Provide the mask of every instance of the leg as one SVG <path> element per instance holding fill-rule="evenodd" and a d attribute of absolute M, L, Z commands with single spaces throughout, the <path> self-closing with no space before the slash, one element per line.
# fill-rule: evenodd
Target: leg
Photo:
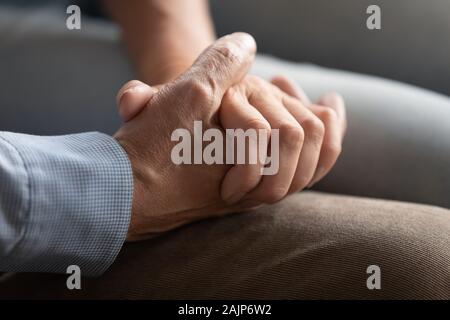
<path fill-rule="evenodd" d="M 156 239 L 140 243 L 127 244 L 118 259 L 108 272 L 98 279 L 82 279 L 82 291 L 70 291 L 66 289 L 65 282 L 66 276 L 28 274 L 16 275 L 4 281 L 0 286 L 0 297 L 54 298 L 183 299 L 239 298 L 254 299 L 450 299 L 450 214 L 448 210 L 430 206 L 316 193 L 304 192 L 290 197 L 280 204 L 248 213 L 204 221 L 181 228 Z M 381 290 L 367 290 L 366 281 L 369 276 L 366 272 L 368 265 L 378 265 L 381 269 Z"/>
<path fill-rule="evenodd" d="M 349 125 L 343 152 L 340 159 L 330 175 L 316 186 L 318 190 L 332 192 L 427 203 L 446 207 L 450 207 L 450 168 L 448 164 L 450 155 L 450 98 L 430 91 L 388 80 L 346 72 L 327 69 L 310 65 L 294 64 L 260 56 L 254 67 L 254 73 L 266 77 L 281 73 L 289 76 L 298 82 L 313 99 L 326 91 L 337 91 L 343 94 L 347 104 Z"/>

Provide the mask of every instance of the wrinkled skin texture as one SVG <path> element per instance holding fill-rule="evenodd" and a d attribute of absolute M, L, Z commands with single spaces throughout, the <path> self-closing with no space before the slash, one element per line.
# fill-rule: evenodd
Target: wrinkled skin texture
<path fill-rule="evenodd" d="M 190 69 L 170 83 L 154 87 L 135 80 L 126 84 L 118 93 L 119 112 L 126 123 L 115 136 L 129 154 L 132 163 L 135 181 L 135 196 L 128 240 L 139 240 L 196 220 L 249 208 L 265 203 L 276 203 L 287 195 L 312 185 L 329 172 L 339 156 L 346 126 L 344 102 L 340 96 L 333 93 L 323 96 L 317 104 L 312 104 L 300 88 L 284 77 L 275 77 L 271 83 L 254 76 L 246 75 L 255 53 L 255 43 L 249 35 L 236 34 L 220 39 L 200 56 Z M 227 165 L 174 165 L 170 158 L 171 151 L 175 143 L 169 140 L 174 129 L 185 128 L 192 132 L 194 120 L 203 122 L 203 131 L 209 128 L 224 129 L 264 129 L 269 135 L 272 128 L 280 131 L 280 168 L 277 174 L 269 176 L 260 176 L 261 164 Z"/>
<path fill-rule="evenodd" d="M 190 222 L 211 216 L 220 215 L 234 211 L 238 207 L 227 205 L 220 196 L 220 185 L 228 169 L 227 165 L 174 165 L 170 158 L 171 150 L 175 143 L 169 140 L 174 130 L 180 128 L 192 129 L 193 120 L 202 120 L 204 129 L 220 127 L 217 114 L 223 94 L 227 88 L 240 81 L 247 72 L 255 55 L 256 47 L 253 38 L 244 34 L 234 34 L 218 40 L 200 56 L 191 68 L 172 82 L 163 86 L 159 91 L 152 96 L 145 109 L 119 129 L 115 137 L 128 153 L 133 170 L 135 187 L 131 220 L 127 240 L 140 240 Z"/>

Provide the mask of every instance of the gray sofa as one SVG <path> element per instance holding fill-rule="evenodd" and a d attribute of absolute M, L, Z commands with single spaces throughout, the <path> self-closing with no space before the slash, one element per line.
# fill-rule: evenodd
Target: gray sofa
<path fill-rule="evenodd" d="M 450 212 L 450 166 L 450 99 L 446 96 L 396 82 L 307 64 L 292 64 L 259 55 L 253 71 L 262 77 L 269 77 L 276 72 L 285 73 L 301 84 L 313 99 L 326 90 L 339 90 L 347 101 L 349 128 L 342 156 L 332 173 L 315 188 L 321 192 L 301 192 L 274 206 L 248 213 L 203 221 L 173 231 L 151 241 L 126 244 L 117 260 L 101 278 L 82 280 L 82 291 L 68 291 L 65 285 L 66 275 L 36 274 L 12 274 L 0 280 L 0 298 L 125 298 L 129 299 L 238 298 L 290 299 L 301 298 L 356 298 L 379 299 L 414 298 L 450 299 Z M 291 1 L 283 0 L 212 0 L 212 7 L 219 34 L 239 30 L 248 31 L 256 37 L 260 51 L 291 60 L 356 71 L 400 80 L 449 94 L 448 35 L 450 24 L 447 14 L 450 3 L 446 0 L 369 1 L 382 6 L 383 30 L 370 32 L 365 28 L 365 11 L 368 1 L 328 0 Z M 115 109 L 114 92 L 133 75 L 113 25 L 87 17 L 82 24 L 87 32 L 69 33 L 64 28 L 64 13 L 38 9 L 27 12 L 0 11 L 0 79 L 1 129 L 36 134 L 59 134 L 96 130 L 112 133 L 120 124 Z M 370 264 L 380 264 L 383 271 L 383 291 L 367 291 L 365 269 Z M 399 200 L 403 202 L 339 195 L 333 193 Z M 432 205 L 408 203 L 404 201 L 427 203 Z"/>
<path fill-rule="evenodd" d="M 237 30 L 249 31 L 257 39 L 260 51 L 293 61 L 311 62 L 324 66 L 390 78 L 413 84 L 450 95 L 450 1 L 445 0 L 278 0 L 212 0 L 211 3 L 218 33 L 223 34 Z M 366 28 L 367 7 L 373 4 L 379 5 L 381 9 L 382 30 L 378 31 L 371 31 Z"/>
<path fill-rule="evenodd" d="M 268 0 L 210 0 L 212 10 L 218 34 L 224 34 L 238 30 L 250 32 L 257 39 L 260 51 L 288 60 L 302 62 L 306 61 L 329 67 L 385 77 L 416 85 L 450 95 L 450 65 L 448 57 L 450 57 L 450 2 L 445 0 Z M 93 0 L 65 0 L 61 1 L 49 0 L 0 0 L 0 4 L 33 6 L 57 3 L 62 6 L 68 3 L 80 3 L 87 12 L 99 13 Z M 367 7 L 374 4 L 380 6 L 382 11 L 382 31 L 369 31 L 366 27 Z"/>

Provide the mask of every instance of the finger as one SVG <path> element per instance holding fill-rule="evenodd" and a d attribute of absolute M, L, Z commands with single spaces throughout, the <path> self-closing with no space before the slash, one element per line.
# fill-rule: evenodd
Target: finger
<path fill-rule="evenodd" d="M 312 105 L 311 108 L 314 113 L 321 119 L 325 127 L 325 133 L 320 154 L 319 162 L 314 177 L 308 187 L 311 187 L 325 176 L 329 172 L 336 162 L 341 152 L 342 148 L 343 131 L 342 124 L 342 120 L 340 120 L 338 114 L 334 109 L 327 106 L 316 105 Z"/>
<path fill-rule="evenodd" d="M 227 173 L 222 183 L 221 193 L 224 200 L 231 204 L 236 203 L 257 186 L 262 178 L 261 171 L 265 162 L 265 157 L 260 155 L 266 155 L 267 151 L 267 145 L 260 145 L 260 134 L 265 136 L 266 141 L 269 142 L 270 129 L 270 125 L 258 111 L 248 103 L 246 98 L 239 93 L 230 89 L 225 95 L 221 105 L 220 114 L 220 121 L 223 128 L 237 130 L 242 129 L 245 133 L 249 133 L 249 138 L 242 138 L 245 143 L 247 150 L 243 150 L 235 140 L 241 138 L 235 137 L 232 142 L 235 147 L 235 152 L 245 152 L 245 164 L 236 163 Z M 236 155 L 232 157 L 236 160 Z"/>
<path fill-rule="evenodd" d="M 223 37 L 219 39 L 213 44 L 203 51 L 191 67 L 183 74 L 178 79 L 179 82 L 185 80 L 189 83 L 193 81 L 197 84 L 200 84 L 210 95 L 222 98 L 225 91 L 233 85 L 239 82 L 248 72 L 254 59 L 256 51 L 256 43 L 252 36 L 246 33 L 238 32 Z"/>
<path fill-rule="evenodd" d="M 312 105 L 310 100 L 306 94 L 297 84 L 297 83 L 283 75 L 279 75 L 272 78 L 271 83 L 276 86 L 282 91 L 291 96 L 298 99 L 306 106 Z"/>
<path fill-rule="evenodd" d="M 264 91 L 259 90 L 259 94 L 250 95 L 250 103 L 261 113 L 271 126 L 271 151 L 276 150 L 272 148 L 275 143 L 275 147 L 279 149 L 277 154 L 271 153 L 272 164 L 278 153 L 277 173 L 273 175 L 264 175 L 260 184 L 247 196 L 251 199 L 256 199 L 266 203 L 273 203 L 278 201 L 285 197 L 288 193 L 296 171 L 298 161 L 303 144 L 304 138 L 304 133 L 302 128 L 296 120 L 285 108 L 277 98 L 267 93 L 271 88 L 267 88 L 268 90 Z M 274 134 L 275 129 L 279 130 L 279 148 L 274 139 Z"/>
<path fill-rule="evenodd" d="M 296 82 L 285 76 L 281 75 L 274 77 L 270 82 L 287 94 L 300 100 L 304 105 L 309 106 L 312 104 L 305 92 L 302 89 Z M 318 102 L 318 104 L 328 106 L 333 108 L 337 113 L 339 117 L 341 124 L 342 129 L 342 133 L 344 136 L 347 126 L 345 104 L 343 98 L 339 94 L 335 93 L 330 93 L 323 96 Z"/>
<path fill-rule="evenodd" d="M 282 100 L 285 107 L 289 111 L 302 127 L 304 132 L 304 141 L 293 180 L 291 184 L 289 192 L 296 192 L 306 188 L 312 180 L 316 171 L 320 156 L 321 148 L 325 133 L 325 127 L 321 120 L 309 109 L 302 104 L 298 99 L 283 94 Z"/>
<path fill-rule="evenodd" d="M 143 110 L 152 97 L 156 92 L 156 90 L 142 82 L 137 80 L 133 80 L 126 83 L 119 91 L 116 98 L 119 114 L 123 121 L 126 122 L 130 120 Z"/>
<path fill-rule="evenodd" d="M 333 92 L 329 93 L 328 93 L 323 96 L 318 100 L 318 104 L 321 105 L 332 108 L 337 114 L 341 128 L 342 137 L 343 135 L 344 137 L 347 127 L 347 122 L 345 104 L 343 97 L 340 94 Z"/>

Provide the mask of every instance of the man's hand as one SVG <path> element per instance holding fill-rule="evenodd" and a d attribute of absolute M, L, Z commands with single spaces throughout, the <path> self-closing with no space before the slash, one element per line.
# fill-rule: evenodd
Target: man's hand
<path fill-rule="evenodd" d="M 283 131 L 280 172 L 274 176 L 261 176 L 261 163 L 236 165 L 229 170 L 222 184 L 221 195 L 229 203 L 235 203 L 242 199 L 258 200 L 263 203 L 271 203 L 279 201 L 288 194 L 310 187 L 325 176 L 333 167 L 340 153 L 344 134 L 346 129 L 346 119 L 343 99 L 337 93 L 329 93 L 320 98 L 317 104 L 312 104 L 302 90 L 293 82 L 282 76 L 276 77 L 269 83 L 262 79 L 254 76 L 246 76 L 242 81 L 228 89 L 223 98 L 219 111 L 219 119 L 223 129 L 263 129 L 270 134 L 271 129 L 275 128 Z M 118 97 L 122 96 L 124 92 L 128 92 L 127 101 L 119 100 L 119 111 L 124 121 L 128 121 L 144 108 L 147 102 L 156 90 L 138 81 L 131 81 L 120 90 Z M 286 127 L 296 132 L 297 138 L 292 138 L 293 132 L 286 132 Z"/>
<path fill-rule="evenodd" d="M 149 100 L 145 108 L 131 120 L 123 125 L 114 136 L 128 153 L 132 166 L 135 186 L 131 221 L 127 240 L 140 240 L 190 222 L 212 216 L 226 214 L 254 204 L 240 203 L 231 207 L 221 198 L 220 191 L 221 183 L 230 166 L 225 165 L 175 165 L 171 160 L 171 150 L 174 145 L 170 138 L 173 131 L 180 128 L 192 129 L 194 121 L 202 121 L 204 129 L 213 128 L 221 128 L 217 114 L 224 92 L 243 78 L 248 71 L 255 55 L 256 45 L 252 37 L 242 33 L 236 33 L 218 40 L 201 54 L 192 67 L 172 82 L 161 87 L 157 92 L 152 90 L 140 90 L 137 85 L 120 92 L 120 103 L 129 103 L 142 98 Z"/>
<path fill-rule="evenodd" d="M 246 164 L 227 167 L 219 174 L 219 178 L 215 176 L 207 194 L 211 195 L 215 193 L 214 207 L 203 207 L 201 211 L 188 210 L 183 214 L 194 214 L 188 219 L 183 219 L 167 229 L 198 219 L 217 214 L 221 214 L 263 203 L 275 203 L 289 194 L 298 191 L 317 182 L 331 169 L 339 155 L 346 126 L 344 104 L 342 98 L 334 93 L 323 96 L 317 104 L 311 104 L 301 89 L 284 77 L 273 78 L 272 84 L 257 77 L 239 75 L 242 80 L 228 88 L 222 86 L 219 99 L 213 105 L 206 119 L 213 126 L 222 129 L 265 129 L 269 134 L 272 129 L 280 129 L 280 171 L 274 176 L 261 176 L 261 164 Z M 164 88 L 152 88 L 138 81 L 130 81 L 118 93 L 119 111 L 124 121 L 129 121 L 144 109 L 152 108 L 152 102 Z M 213 70 L 206 69 L 206 74 L 193 73 L 182 76 L 208 78 Z M 199 176 L 208 175 L 212 168 L 207 169 L 203 166 L 197 166 Z M 179 181 L 187 186 L 197 178 L 192 175 L 184 177 L 187 181 Z M 193 120 L 205 120 L 205 118 L 188 117 L 192 123 L 184 123 L 186 128 L 192 128 Z M 222 71 L 226 71 L 226 61 L 220 61 L 224 58 L 219 55 L 215 63 L 223 64 Z M 201 194 L 199 198 L 186 198 L 184 202 L 194 204 L 190 199 L 202 203 Z M 176 215 L 169 213 L 166 217 L 174 223 Z M 198 69 L 200 58 L 192 69 Z M 221 102 L 220 109 L 216 104 Z M 207 50 L 204 55 L 210 55 Z"/>
<path fill-rule="evenodd" d="M 338 94 L 333 92 L 323 95 L 316 104 L 312 103 L 300 87 L 294 82 L 283 76 L 277 76 L 270 81 L 285 93 L 299 100 L 305 106 L 311 110 L 314 115 L 320 119 L 324 126 L 325 130 L 321 148 L 319 161 L 314 175 L 311 181 L 308 185 L 309 188 L 323 178 L 332 168 L 341 152 L 343 140 L 347 129 L 347 122 L 345 104 L 343 98 Z M 302 150 L 302 154 L 307 153 Z"/>
<path fill-rule="evenodd" d="M 243 80 L 229 89 L 224 96 L 220 110 L 220 118 L 222 126 L 226 129 L 247 129 L 252 126 L 267 130 L 278 129 L 280 137 L 279 154 L 279 170 L 276 175 L 260 176 L 260 166 L 252 164 L 236 165 L 229 171 L 223 182 L 222 194 L 224 199 L 240 200 L 255 199 L 265 203 L 273 203 L 279 201 L 289 194 L 310 187 L 325 176 L 334 165 L 341 151 L 343 137 L 346 129 L 346 120 L 344 102 L 340 95 L 333 93 L 329 93 L 321 97 L 317 104 L 312 104 L 302 90 L 287 78 L 280 76 L 273 79 L 272 84 L 256 76 L 246 76 Z"/>

